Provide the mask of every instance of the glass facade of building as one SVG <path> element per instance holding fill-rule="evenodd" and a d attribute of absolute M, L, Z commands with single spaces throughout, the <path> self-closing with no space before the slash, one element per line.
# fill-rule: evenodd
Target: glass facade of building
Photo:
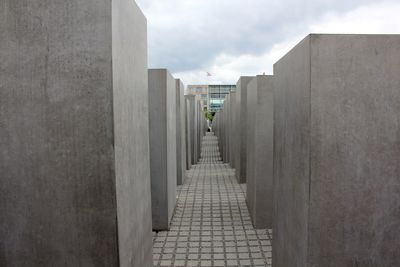
<path fill-rule="evenodd" d="M 226 95 L 230 93 L 229 92 L 237 90 L 235 85 L 209 85 L 208 88 L 208 97 L 209 107 L 210 111 L 215 112 L 219 110 L 223 107 L 224 100 Z"/>
<path fill-rule="evenodd" d="M 200 95 L 204 106 L 206 106 L 211 112 L 215 112 L 219 110 L 223 107 L 225 96 L 231 92 L 236 90 L 236 85 L 188 85 L 186 92 L 186 94 L 193 95 Z"/>

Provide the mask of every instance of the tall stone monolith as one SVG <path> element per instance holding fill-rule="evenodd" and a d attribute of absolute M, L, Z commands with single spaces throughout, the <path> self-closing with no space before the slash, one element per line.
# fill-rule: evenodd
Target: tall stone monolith
<path fill-rule="evenodd" d="M 297 266 L 301 267 L 312 266 L 334 267 L 341 266 L 400 266 L 400 225 L 399 206 L 400 170 L 399 166 L 400 150 L 399 120 L 400 108 L 400 35 L 328 35 L 312 34 L 307 37 L 274 65 L 275 94 L 274 105 L 275 120 L 274 140 L 274 195 L 273 266 L 278 267 Z"/>
<path fill-rule="evenodd" d="M 134 1 L 123 0 L 119 1 L 43 1 L 39 0 L 21 1 L 4 0 L 1 5 L 0 25 L 0 204 L 0 266 L 152 266 L 152 249 L 148 122 L 147 44 L 146 20 Z"/>

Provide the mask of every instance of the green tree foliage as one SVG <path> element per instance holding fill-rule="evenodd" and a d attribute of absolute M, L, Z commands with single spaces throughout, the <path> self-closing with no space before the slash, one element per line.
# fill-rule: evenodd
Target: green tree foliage
<path fill-rule="evenodd" d="M 215 112 L 211 112 L 206 109 L 208 108 L 204 108 L 204 114 L 206 119 L 210 121 L 213 121 L 214 115 L 215 117 Z"/>

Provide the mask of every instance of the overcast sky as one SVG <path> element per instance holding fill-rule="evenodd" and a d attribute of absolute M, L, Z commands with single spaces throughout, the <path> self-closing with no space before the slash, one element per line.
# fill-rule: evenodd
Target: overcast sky
<path fill-rule="evenodd" d="M 136 0 L 148 20 L 149 62 L 149 68 L 168 68 L 176 78 L 181 78 L 185 84 L 203 84 L 210 83 L 235 84 L 241 75 L 272 74 L 273 64 L 309 33 L 400 33 L 400 0 L 377 1 L 367 0 L 210 0 Z M 212 77 L 207 77 L 207 72 L 211 73 Z"/>

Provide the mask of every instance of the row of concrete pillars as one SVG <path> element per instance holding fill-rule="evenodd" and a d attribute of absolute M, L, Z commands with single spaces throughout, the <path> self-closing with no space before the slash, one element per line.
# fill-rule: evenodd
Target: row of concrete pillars
<path fill-rule="evenodd" d="M 217 113 L 212 127 L 219 138 L 223 160 L 236 169 L 237 181 L 247 184 L 247 203 L 255 227 L 273 228 L 272 267 L 305 266 L 400 266 L 400 197 L 398 189 L 400 185 L 400 137 L 399 133 L 400 95 L 400 35 L 315 35 L 308 36 L 274 65 L 274 74 L 269 76 L 241 77 L 237 84 L 237 90 L 226 96 L 223 109 Z"/>
<path fill-rule="evenodd" d="M 176 198 L 176 183 L 183 183 L 185 169 L 198 162 L 200 151 L 200 139 L 206 128 L 201 103 L 196 96 L 183 97 L 181 82 L 176 80 L 165 70 L 148 70 L 146 19 L 133 0 L 107 1 L 53 1 L 44 5 L 42 0 L 6 1 L 1 12 L 0 111 L 0 266 L 152 266 L 152 229 L 168 229 Z M 265 212 L 259 204 L 269 200 L 265 219 L 254 217 L 255 223 L 266 224 L 271 220 L 274 236 L 273 260 L 276 267 L 308 266 L 400 266 L 399 167 L 400 37 L 392 35 L 310 35 L 274 65 L 274 77 L 261 77 L 239 81 L 237 93 L 231 93 L 222 112 L 217 115 L 214 128 L 220 138 L 224 159 L 236 168 L 239 181 L 249 183 L 249 207 L 256 214 Z"/>
<path fill-rule="evenodd" d="M 149 89 L 150 163 L 152 203 L 153 230 L 169 230 L 170 225 L 176 202 L 177 192 L 176 185 L 182 185 L 186 177 L 186 171 L 190 169 L 193 164 L 197 164 L 200 158 L 200 147 L 202 138 L 207 128 L 207 122 L 205 118 L 203 103 L 198 95 L 184 95 L 184 84 L 178 79 L 174 79 L 167 69 L 153 69 L 149 71 Z"/>
<path fill-rule="evenodd" d="M 171 76 L 167 70 L 147 70 L 147 32 L 146 19 L 134 1 L 58 1 L 44 4 L 39 0 L 25 2 L 6 1 L 0 15 L 1 29 L 0 94 L 0 266 L 152 266 L 152 229 L 168 229 L 176 198 L 176 185 L 183 183 L 186 169 L 197 162 L 200 154 L 200 139 L 206 124 L 200 103 L 195 96 L 184 97 L 182 83 Z"/>

